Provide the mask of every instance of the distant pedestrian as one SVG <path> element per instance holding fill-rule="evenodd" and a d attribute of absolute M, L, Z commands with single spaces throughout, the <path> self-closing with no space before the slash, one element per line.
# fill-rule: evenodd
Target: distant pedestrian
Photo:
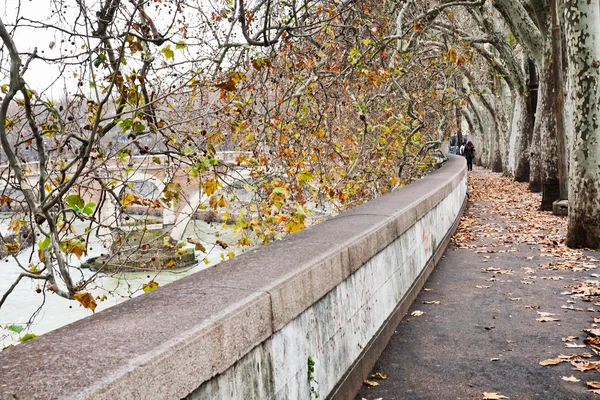
<path fill-rule="evenodd" d="M 459 151 L 459 155 L 464 156 L 464 154 L 465 144 L 463 143 L 460 147 Z"/>
<path fill-rule="evenodd" d="M 472 171 L 473 163 L 473 159 L 475 155 L 475 148 L 472 142 L 468 141 L 464 149 L 464 155 L 466 159 L 467 163 L 468 171 Z"/>

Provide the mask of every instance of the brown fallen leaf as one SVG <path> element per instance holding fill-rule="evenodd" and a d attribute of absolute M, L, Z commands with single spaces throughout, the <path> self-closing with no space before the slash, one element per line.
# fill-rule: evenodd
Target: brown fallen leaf
<path fill-rule="evenodd" d="M 600 389 L 600 382 L 596 381 L 587 381 L 586 384 L 590 387 L 594 388 L 595 389 Z"/>
<path fill-rule="evenodd" d="M 537 314 L 542 317 L 546 317 L 556 315 L 555 313 L 546 312 L 542 312 L 538 311 Z"/>
<path fill-rule="evenodd" d="M 561 320 L 556 318 L 550 317 L 540 317 L 536 319 L 536 321 L 543 322 L 552 322 L 559 321 Z"/>
<path fill-rule="evenodd" d="M 538 305 L 528 305 L 526 306 L 525 307 L 525 308 L 532 309 L 539 309 L 542 307 Z"/>
<path fill-rule="evenodd" d="M 573 336 L 569 336 L 565 338 L 562 338 L 560 339 L 564 342 L 571 342 L 579 338 L 574 336 Z"/>
<path fill-rule="evenodd" d="M 568 377 L 566 376 L 562 376 L 561 379 L 568 382 L 580 382 L 580 379 L 577 378 L 573 375 L 572 375 Z"/>
<path fill-rule="evenodd" d="M 502 395 L 496 392 L 484 392 L 483 395 L 482 399 L 485 400 L 495 400 L 508 399 L 508 397 Z"/>
<path fill-rule="evenodd" d="M 581 361 L 572 360 L 571 363 L 575 368 L 573 369 L 578 371 L 583 372 L 594 370 L 597 368 L 597 362 Z"/>
<path fill-rule="evenodd" d="M 423 288 L 424 291 L 431 291 L 434 289 L 428 288 Z"/>
<path fill-rule="evenodd" d="M 584 331 L 591 335 L 596 336 L 600 336 L 600 329 L 596 328 L 597 329 L 584 329 Z"/>
<path fill-rule="evenodd" d="M 368 385 L 366 386 L 374 387 L 379 386 L 379 383 L 377 382 L 372 381 L 368 380 L 364 380 L 364 384 Z"/>

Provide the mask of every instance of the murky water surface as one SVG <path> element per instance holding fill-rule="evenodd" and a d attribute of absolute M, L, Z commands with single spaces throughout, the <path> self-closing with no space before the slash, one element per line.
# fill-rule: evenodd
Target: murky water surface
<path fill-rule="evenodd" d="M 90 315 L 92 311 L 84 308 L 76 301 L 67 300 L 51 293 L 36 293 L 36 287 L 39 282 L 24 278 L 19 284 L 0 310 L 0 349 L 10 344 L 17 343 L 20 337 L 29 332 L 40 335 Z M 158 272 L 135 272 L 112 275 L 102 275 L 97 278 L 95 285 L 86 289 L 95 296 L 107 295 L 106 301 L 97 301 L 96 313 L 128 299 L 142 294 L 141 286 L 153 279 L 162 286 L 183 277 L 214 265 L 221 261 L 221 256 L 231 251 L 240 252 L 235 246 L 229 247 L 225 250 L 218 246 L 207 247 L 208 255 L 196 251 L 198 263 L 185 269 L 171 270 Z M 233 231 L 218 224 L 208 224 L 203 221 L 191 221 L 186 231 L 186 237 L 198 238 L 207 243 L 215 243 L 217 239 L 230 243 L 237 239 Z M 7 260 L 0 260 L 0 295 L 1 297 L 17 278 L 21 270 L 17 266 L 17 262 L 10 256 Z M 37 251 L 33 252 L 29 249 L 18 256 L 19 261 L 25 266 L 37 261 Z M 90 241 L 88 256 L 83 258 L 99 256 L 104 250 L 96 237 Z M 28 331 L 24 331 L 19 335 L 3 328 L 13 324 L 25 326 L 35 313 L 35 317 Z M 72 265 L 78 266 L 81 261 L 74 257 L 68 262 Z M 83 277 L 90 277 L 94 272 L 82 269 Z M 7 222 L 0 219 L 0 229 L 6 228 Z M 205 257 L 209 259 L 209 264 L 202 262 Z M 7 219 L 8 215 L 0 216 Z"/>

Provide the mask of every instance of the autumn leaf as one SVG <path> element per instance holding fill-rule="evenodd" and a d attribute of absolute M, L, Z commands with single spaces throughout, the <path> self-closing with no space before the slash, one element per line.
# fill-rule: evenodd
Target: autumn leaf
<path fill-rule="evenodd" d="M 90 309 L 94 312 L 97 305 L 95 300 L 94 298 L 90 293 L 86 292 L 76 292 L 73 297 L 76 300 L 85 308 L 89 308 Z"/>
<path fill-rule="evenodd" d="M 18 233 L 20 232 L 22 228 L 26 223 L 24 220 L 16 219 L 15 219 L 11 221 L 10 225 L 10 229 L 15 232 Z"/>
<path fill-rule="evenodd" d="M 156 281 L 152 280 L 147 283 L 142 285 L 142 290 L 147 293 L 158 288 L 159 286 L 159 285 Z"/>
<path fill-rule="evenodd" d="M 448 56 L 449 61 L 454 64 L 455 63 L 457 62 L 458 56 L 456 49 L 452 48 L 450 48 L 447 54 Z"/>
<path fill-rule="evenodd" d="M 485 400 L 495 400 L 508 399 L 508 397 L 502 395 L 496 392 L 484 392 L 483 395 L 482 399 Z"/>
<path fill-rule="evenodd" d="M 538 362 L 540 363 L 538 364 L 544 366 L 557 365 L 565 361 L 565 360 L 558 358 L 553 358 L 555 359 L 549 359 Z"/>
<path fill-rule="evenodd" d="M 566 376 L 562 376 L 561 379 L 568 382 L 578 382 L 581 380 L 577 378 L 576 377 L 572 375 L 568 377 Z"/>
<path fill-rule="evenodd" d="M 55 42 L 53 41 L 52 40 L 49 44 L 49 48 L 52 50 L 55 46 Z"/>
<path fill-rule="evenodd" d="M 170 260 L 165 266 L 166 268 L 170 268 L 176 265 L 176 264 L 174 260 Z"/>
<path fill-rule="evenodd" d="M 20 249 L 20 247 L 18 243 L 5 243 L 4 246 L 5 250 L 9 252 L 10 253 L 14 253 L 19 251 Z"/>
<path fill-rule="evenodd" d="M 590 387 L 596 389 L 600 389 L 600 382 L 596 381 L 587 381 L 586 384 Z"/>
<path fill-rule="evenodd" d="M 440 301 L 423 301 L 423 304 L 438 305 L 440 304 Z"/>
<path fill-rule="evenodd" d="M 371 378 L 384 380 L 387 379 L 387 375 L 383 374 L 379 372 L 376 373 L 371 375 Z"/>
<path fill-rule="evenodd" d="M 366 386 L 374 387 L 379 386 L 379 383 L 374 381 L 366 380 L 364 380 L 364 384 L 368 385 Z"/>
<path fill-rule="evenodd" d="M 426 314 L 427 313 L 422 311 L 416 310 L 411 313 L 412 316 L 421 316 Z"/>
<path fill-rule="evenodd" d="M 166 47 L 161 50 L 161 51 L 167 60 L 168 59 L 174 58 L 174 53 L 170 45 L 167 45 Z"/>
<path fill-rule="evenodd" d="M 540 317 L 536 319 L 536 321 L 543 322 L 552 322 L 559 321 L 561 320 L 556 318 L 550 317 Z"/>

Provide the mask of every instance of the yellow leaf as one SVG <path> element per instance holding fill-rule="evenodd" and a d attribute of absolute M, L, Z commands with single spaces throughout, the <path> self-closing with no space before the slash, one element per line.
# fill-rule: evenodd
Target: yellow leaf
<path fill-rule="evenodd" d="M 170 260 L 165 266 L 167 268 L 169 268 L 175 266 L 176 264 L 174 260 Z"/>
<path fill-rule="evenodd" d="M 135 199 L 135 195 L 132 193 L 126 193 L 123 197 L 121 201 L 121 203 L 124 207 L 128 207 L 132 205 L 133 204 Z"/>
<path fill-rule="evenodd" d="M 379 383 L 377 382 L 366 380 L 364 380 L 364 384 L 369 385 L 367 386 L 374 387 L 379 386 Z"/>
<path fill-rule="evenodd" d="M 206 249 L 202 244 L 197 242 L 196 244 L 195 242 L 195 250 L 200 251 L 206 253 Z"/>
<path fill-rule="evenodd" d="M 387 375 L 383 374 L 379 372 L 378 373 L 372 374 L 371 377 L 372 378 L 384 380 L 387 379 Z"/>
<path fill-rule="evenodd" d="M 144 284 L 143 283 L 142 288 L 144 292 L 149 292 L 158 288 L 159 286 L 159 285 L 156 281 L 152 280 L 147 283 L 148 284 Z"/>
<path fill-rule="evenodd" d="M 74 295 L 74 299 L 78 301 L 83 306 L 90 309 L 94 312 L 97 305 L 95 300 L 91 294 L 87 292 L 76 292 Z"/>
<path fill-rule="evenodd" d="M 16 220 L 12 220 L 10 224 L 10 229 L 15 232 L 18 233 L 22 230 L 21 229 L 26 223 L 25 221 L 18 219 L 14 219 Z"/>
<path fill-rule="evenodd" d="M 251 242 L 249 238 L 248 237 L 244 237 L 238 240 L 238 245 L 243 246 L 247 246 L 251 245 Z"/>
<path fill-rule="evenodd" d="M 448 52 L 448 58 L 451 63 L 456 63 L 458 58 L 458 55 L 456 49 L 452 48 L 450 48 Z"/>
<path fill-rule="evenodd" d="M 212 195 L 217 189 L 218 188 L 218 184 L 216 180 L 212 179 L 203 183 L 202 186 L 204 190 L 204 194 L 208 196 Z"/>
<path fill-rule="evenodd" d="M 305 228 L 305 224 L 302 222 L 297 222 L 293 220 L 291 220 L 286 223 L 286 231 L 292 233 L 297 232 Z"/>
<path fill-rule="evenodd" d="M 546 366 L 552 365 L 556 365 L 564 361 L 565 360 L 563 360 L 559 358 L 553 358 L 555 359 L 550 359 L 544 360 L 539 362 L 539 365 Z"/>
<path fill-rule="evenodd" d="M 235 257 L 235 253 L 232 251 L 231 251 L 227 253 L 227 256 L 231 259 Z"/>
<path fill-rule="evenodd" d="M 7 251 L 11 253 L 19 251 L 20 247 L 18 243 L 6 243 L 5 242 L 4 247 Z"/>
<path fill-rule="evenodd" d="M 561 379 L 568 382 L 578 382 L 581 380 L 577 378 L 576 377 L 572 375 L 568 377 L 566 376 L 562 376 Z"/>
<path fill-rule="evenodd" d="M 508 399 L 508 397 L 502 395 L 496 392 L 485 392 L 484 391 L 482 400 L 495 400 Z"/>
<path fill-rule="evenodd" d="M 423 304 L 427 304 L 438 305 L 440 304 L 440 301 L 423 301 Z"/>

